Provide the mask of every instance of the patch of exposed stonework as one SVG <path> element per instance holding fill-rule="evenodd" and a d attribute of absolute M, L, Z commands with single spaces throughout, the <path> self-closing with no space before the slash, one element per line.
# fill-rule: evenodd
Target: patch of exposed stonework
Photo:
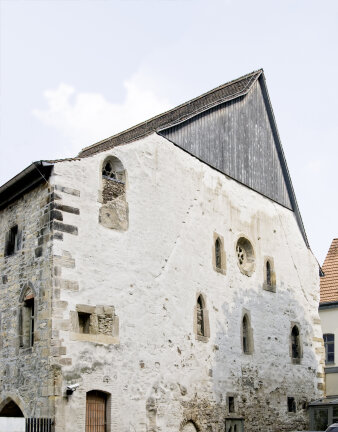
<path fill-rule="evenodd" d="M 54 406 L 52 398 L 54 397 L 53 370 L 48 368 L 50 352 L 51 324 L 52 282 L 51 265 L 52 247 L 50 227 L 52 195 L 52 189 L 46 185 L 42 185 L 28 193 L 5 209 L 0 212 L 0 272 L 3 276 L 2 280 L 4 284 L 0 298 L 1 320 L 0 379 L 0 403 L 14 392 L 20 396 L 20 405 L 24 405 L 24 411 L 27 416 L 35 416 L 54 417 Z M 30 347 L 20 347 L 20 297 L 24 290 L 31 285 L 34 289 L 35 315 L 34 345 Z M 14 225 L 18 226 L 20 241 L 14 254 L 8 256 L 4 256 L 6 232 Z"/>

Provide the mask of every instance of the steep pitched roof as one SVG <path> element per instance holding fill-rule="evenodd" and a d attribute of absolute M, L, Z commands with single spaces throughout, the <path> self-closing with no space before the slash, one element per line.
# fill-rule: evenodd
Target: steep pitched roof
<path fill-rule="evenodd" d="M 320 303 L 337 302 L 338 300 L 338 240 L 337 238 L 332 241 L 331 245 L 324 262 L 322 268 L 324 272 L 325 276 L 321 277 L 320 282 Z"/>
<path fill-rule="evenodd" d="M 179 147 L 216 169 L 261 194 L 294 211 L 296 219 L 305 242 L 309 246 L 281 143 L 266 85 L 263 70 L 260 69 L 216 88 L 173 109 L 91 146 L 84 148 L 79 154 L 80 158 L 87 157 L 136 140 L 155 132 L 161 135 Z M 207 116 L 215 110 L 220 113 L 231 109 L 231 104 L 236 104 L 242 112 L 239 116 L 231 116 L 213 129 L 212 122 L 217 123 L 217 115 L 210 121 L 203 124 L 201 117 Z M 231 125 L 235 117 L 239 119 L 236 131 L 242 133 L 242 137 L 238 135 L 235 142 L 231 144 L 225 142 L 227 134 L 222 128 L 225 124 Z M 220 138 L 217 143 L 196 142 L 203 139 L 201 132 L 206 125 L 210 129 L 209 137 L 214 137 L 217 127 Z M 200 121 L 201 128 L 195 127 L 196 140 L 191 134 L 188 139 L 178 133 L 180 128 L 188 129 L 187 125 Z M 242 101 L 251 111 L 249 120 L 243 123 L 243 112 Z M 263 129 L 269 134 L 268 147 L 261 145 L 265 138 L 262 134 Z M 226 166 L 226 160 L 232 160 L 232 167 Z M 255 137 L 255 143 L 247 137 Z M 233 136 L 232 132 L 227 136 Z"/>
<path fill-rule="evenodd" d="M 229 82 L 218 87 L 170 110 L 113 136 L 85 148 L 79 153 L 79 157 L 86 157 L 141 138 L 154 132 L 168 128 L 176 124 L 181 123 L 195 116 L 220 104 L 245 95 L 249 92 L 254 83 L 264 71 L 261 69 Z"/>

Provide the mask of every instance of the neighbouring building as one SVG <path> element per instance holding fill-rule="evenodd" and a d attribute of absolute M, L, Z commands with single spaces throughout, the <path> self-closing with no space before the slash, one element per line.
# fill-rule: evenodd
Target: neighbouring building
<path fill-rule="evenodd" d="M 242 432 L 283 432 L 305 429 L 308 425 L 307 404 L 324 395 L 323 346 L 318 310 L 319 298 L 318 265 L 309 247 L 289 175 L 267 90 L 263 71 L 259 70 L 221 86 L 176 108 L 85 149 L 74 159 L 35 162 L 0 188 L 0 264 L 1 278 L 0 315 L 0 418 L 26 417 L 27 430 L 66 432 Z"/>
<path fill-rule="evenodd" d="M 336 351 L 336 344 L 338 340 L 338 239 L 333 239 L 322 268 L 324 273 L 320 280 L 320 298 L 319 313 L 321 321 L 325 351 L 325 379 L 326 397 L 312 403 L 311 406 L 311 418 L 315 424 L 322 425 L 338 422 L 338 357 Z"/>

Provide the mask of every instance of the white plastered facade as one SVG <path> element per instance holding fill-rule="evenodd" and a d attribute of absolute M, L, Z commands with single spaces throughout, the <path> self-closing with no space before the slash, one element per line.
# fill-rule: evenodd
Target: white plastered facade
<path fill-rule="evenodd" d="M 224 431 L 224 418 L 229 416 L 226 402 L 228 394 L 235 395 L 236 416 L 245 418 L 246 431 L 292 431 L 292 425 L 306 426 L 306 412 L 300 408 L 294 413 L 287 413 L 287 396 L 295 397 L 297 404 L 320 397 L 323 383 L 321 329 L 318 315 L 319 285 L 317 262 L 304 242 L 293 212 L 218 172 L 155 133 L 145 138 L 84 159 L 55 163 L 51 184 L 79 190 L 80 196 L 57 192 L 63 204 L 79 208 L 80 215 L 65 213 L 63 222 L 78 227 L 78 236 L 64 233 L 62 240 L 54 239 L 53 254 L 74 260 L 74 266 L 62 267 L 62 277 L 78 284 L 78 290 L 59 290 L 63 309 L 57 320 L 53 319 L 53 329 L 59 330 L 59 337 L 68 361 L 62 368 L 62 392 L 56 406 L 56 432 L 85 432 L 86 391 L 97 390 L 108 392 L 108 430 L 113 432 L 180 431 L 191 420 L 198 431 Z M 129 209 L 129 227 L 125 232 L 104 228 L 98 221 L 102 163 L 109 154 L 121 159 L 126 172 L 126 198 Z M 119 334 L 115 344 L 109 344 L 72 340 L 70 316 L 78 304 L 114 306 L 119 322 Z M 199 292 L 203 294 L 209 314 L 210 336 L 206 342 L 197 340 L 193 328 L 196 296 Z M 237 261 L 236 242 L 242 235 L 253 244 L 255 255 L 255 270 L 250 277 L 240 272 Z M 226 274 L 214 270 L 212 254 L 215 232 L 223 237 L 226 260 Z M 249 311 L 253 340 L 253 352 L 249 356 L 242 353 L 241 326 L 243 311 Z M 293 364 L 290 355 L 291 322 L 299 324 L 302 347 L 301 364 Z M 276 293 L 263 290 L 265 256 L 273 257 L 276 279 Z M 65 386 L 79 382 L 79 388 L 68 399 L 64 394 Z"/>

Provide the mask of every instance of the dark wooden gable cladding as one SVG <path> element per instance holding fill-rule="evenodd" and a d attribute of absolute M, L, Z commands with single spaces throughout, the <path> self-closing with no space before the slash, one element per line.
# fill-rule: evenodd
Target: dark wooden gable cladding
<path fill-rule="evenodd" d="M 218 106 L 183 123 L 159 132 L 163 136 L 172 142 L 218 170 L 290 209 L 292 206 L 275 142 L 262 93 L 260 81 L 256 81 L 249 93 L 245 96 Z"/>
<path fill-rule="evenodd" d="M 310 247 L 308 241 L 296 199 L 277 129 L 265 82 L 264 74 L 261 74 L 247 94 L 221 104 L 197 115 L 184 122 L 158 131 L 159 134 L 204 162 L 276 202 L 293 211 L 306 245 Z"/>

